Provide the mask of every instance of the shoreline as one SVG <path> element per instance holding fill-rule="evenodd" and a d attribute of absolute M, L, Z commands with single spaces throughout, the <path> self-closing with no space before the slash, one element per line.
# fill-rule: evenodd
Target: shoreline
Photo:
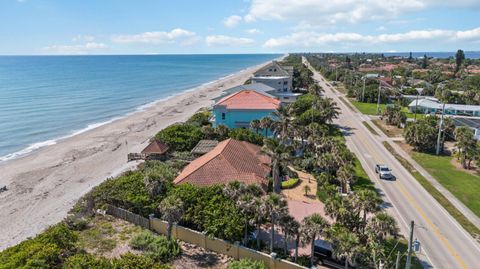
<path fill-rule="evenodd" d="M 214 103 L 211 99 L 220 95 L 227 89 L 242 84 L 259 68 L 267 62 L 244 69 L 235 73 L 184 91 L 163 100 L 159 100 L 146 104 L 144 108 L 124 117 L 61 140 L 55 144 L 40 148 L 26 155 L 0 163 L 0 185 L 7 185 L 8 191 L 0 194 L 0 226 L 3 230 L 0 234 L 0 250 L 14 245 L 41 232 L 49 226 L 57 223 L 63 219 L 78 199 L 104 180 L 136 167 L 138 162 L 127 163 L 127 154 L 131 152 L 140 152 L 157 132 L 171 124 L 184 121 L 201 108 L 210 106 Z"/>
<path fill-rule="evenodd" d="M 125 112 L 125 113 L 104 121 L 91 123 L 81 129 L 74 129 L 70 131 L 70 133 L 30 144 L 20 150 L 0 156 L 0 166 L 4 165 L 11 161 L 27 156 L 45 147 L 54 145 L 64 140 L 100 127 L 128 117 L 136 113 L 144 111 L 149 108 L 158 104 L 158 103 L 165 102 L 177 96 L 180 96 L 187 93 L 196 91 L 197 90 L 227 79 L 250 68 L 249 67 L 230 74 L 226 75 L 214 80 L 203 83 L 195 87 L 186 89 L 174 94 L 158 99 L 154 101 L 139 105 L 132 111 Z"/>

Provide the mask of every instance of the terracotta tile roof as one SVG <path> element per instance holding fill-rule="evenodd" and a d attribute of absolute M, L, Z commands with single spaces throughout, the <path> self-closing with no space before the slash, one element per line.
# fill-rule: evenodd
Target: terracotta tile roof
<path fill-rule="evenodd" d="M 164 144 L 164 143 L 157 140 L 153 140 L 147 147 L 143 149 L 141 153 L 144 154 L 163 154 L 167 152 L 169 148 L 168 145 Z"/>
<path fill-rule="evenodd" d="M 270 172 L 270 167 L 271 159 L 262 153 L 260 147 L 244 141 L 240 141 L 232 139 L 228 139 L 219 143 L 213 150 L 198 158 L 185 167 L 178 177 L 174 180 L 174 184 L 189 183 L 200 186 L 207 186 L 217 184 L 224 184 L 235 181 L 243 182 L 246 184 L 258 184 L 265 188 L 268 183 L 267 176 Z"/>
<path fill-rule="evenodd" d="M 271 110 L 275 110 L 279 107 L 281 102 L 278 100 L 255 91 L 251 90 L 241 90 L 226 97 L 220 100 L 215 106 L 224 106 L 228 109 L 256 109 Z"/>

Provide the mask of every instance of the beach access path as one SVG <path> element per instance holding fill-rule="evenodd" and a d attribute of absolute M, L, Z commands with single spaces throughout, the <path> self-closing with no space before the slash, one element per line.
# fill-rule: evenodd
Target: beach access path
<path fill-rule="evenodd" d="M 131 152 L 140 152 L 148 143 L 149 139 L 162 129 L 174 123 L 183 121 L 200 109 L 212 105 L 211 99 L 220 95 L 224 90 L 244 83 L 262 64 L 241 71 L 235 74 L 220 80 L 161 102 L 124 118 L 61 141 L 56 144 L 38 150 L 25 157 L 5 162 L 0 164 L 0 185 L 8 186 L 8 191 L 0 193 L 0 250 L 16 244 L 39 233 L 48 227 L 61 221 L 79 198 L 106 179 L 117 175 L 135 167 L 137 163 L 127 163 L 127 154 Z"/>

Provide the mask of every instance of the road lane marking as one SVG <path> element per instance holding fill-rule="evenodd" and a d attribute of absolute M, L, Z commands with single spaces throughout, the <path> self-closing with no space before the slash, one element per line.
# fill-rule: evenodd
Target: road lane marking
<path fill-rule="evenodd" d="M 453 256 L 459 264 L 460 264 L 461 268 L 467 269 L 468 268 L 448 241 L 441 233 L 438 227 L 427 217 L 425 213 L 420 207 L 415 200 L 410 194 L 404 187 L 402 183 L 398 182 L 399 190 L 402 192 L 409 202 L 417 211 L 425 221 L 426 221 L 428 225 L 432 227 L 435 234 L 440 240 L 444 243 L 448 250 Z"/>

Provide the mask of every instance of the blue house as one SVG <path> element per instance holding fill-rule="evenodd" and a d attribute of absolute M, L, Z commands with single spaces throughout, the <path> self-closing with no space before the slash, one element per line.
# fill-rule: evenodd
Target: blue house
<path fill-rule="evenodd" d="M 272 116 L 272 113 L 278 109 L 280 105 L 280 101 L 276 99 L 253 90 L 242 90 L 225 97 L 216 103 L 213 108 L 215 120 L 213 126 L 217 126 L 221 124 L 225 125 L 229 128 L 250 128 L 250 122 L 256 119 L 259 120 L 267 116 Z"/>

